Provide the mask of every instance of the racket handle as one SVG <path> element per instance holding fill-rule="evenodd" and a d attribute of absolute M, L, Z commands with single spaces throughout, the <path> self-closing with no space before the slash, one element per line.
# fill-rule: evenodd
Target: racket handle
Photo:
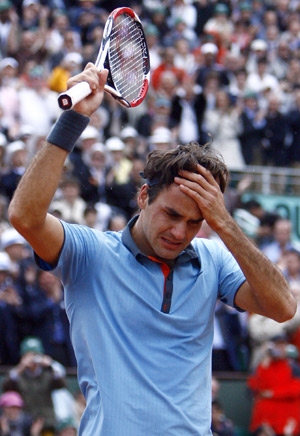
<path fill-rule="evenodd" d="M 70 109 L 80 101 L 82 100 L 90 94 L 91 94 L 91 89 L 88 83 L 84 81 L 77 84 L 65 92 L 61 93 L 58 98 L 58 103 L 60 108 L 64 110 L 66 110 Z"/>

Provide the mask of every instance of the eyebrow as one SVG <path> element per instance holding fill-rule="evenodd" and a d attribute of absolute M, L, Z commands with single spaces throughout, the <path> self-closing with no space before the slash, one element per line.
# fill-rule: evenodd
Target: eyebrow
<path fill-rule="evenodd" d="M 174 209 L 166 206 L 166 208 L 165 208 L 167 212 L 175 217 L 181 218 L 184 216 L 180 214 Z M 195 219 L 190 219 L 189 221 L 196 224 L 202 222 L 204 220 L 203 216 L 202 218 L 194 220 Z"/>

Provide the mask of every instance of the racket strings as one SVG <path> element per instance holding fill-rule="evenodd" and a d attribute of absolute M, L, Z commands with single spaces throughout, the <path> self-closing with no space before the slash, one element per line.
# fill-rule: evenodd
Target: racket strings
<path fill-rule="evenodd" d="M 111 36 L 109 54 L 109 58 L 111 69 L 112 78 L 117 89 L 124 98 L 130 102 L 138 98 L 144 81 L 144 77 L 143 42 L 141 38 L 140 30 L 133 19 L 125 15 L 122 15 L 120 20 L 114 26 Z"/>

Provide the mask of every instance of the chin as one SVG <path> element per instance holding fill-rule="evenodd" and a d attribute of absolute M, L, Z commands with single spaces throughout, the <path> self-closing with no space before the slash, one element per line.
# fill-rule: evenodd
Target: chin
<path fill-rule="evenodd" d="M 181 250 L 174 251 L 164 250 L 157 250 L 155 254 L 158 258 L 163 259 L 170 260 L 174 260 L 181 252 Z"/>

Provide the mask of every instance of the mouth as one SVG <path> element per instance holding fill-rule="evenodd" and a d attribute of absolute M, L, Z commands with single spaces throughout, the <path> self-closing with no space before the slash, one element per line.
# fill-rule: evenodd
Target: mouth
<path fill-rule="evenodd" d="M 175 249 L 179 248 L 182 244 L 182 242 L 175 241 L 167 238 L 165 237 L 161 237 L 161 239 L 163 243 L 164 246 L 170 249 Z"/>

